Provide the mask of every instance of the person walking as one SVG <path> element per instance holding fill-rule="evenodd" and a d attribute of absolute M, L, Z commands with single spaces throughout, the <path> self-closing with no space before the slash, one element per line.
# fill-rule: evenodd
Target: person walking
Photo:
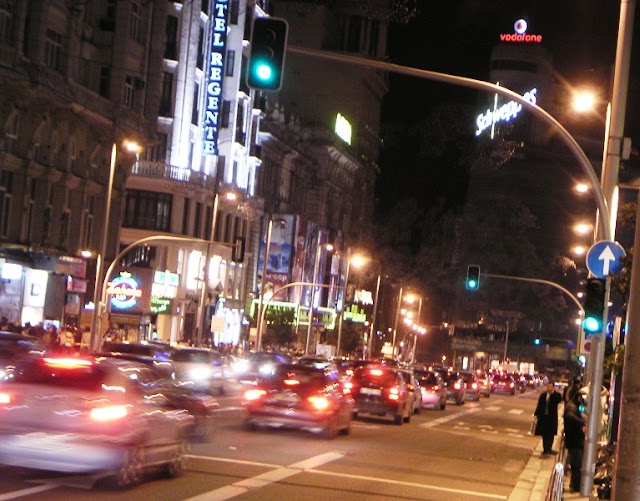
<path fill-rule="evenodd" d="M 585 437 L 586 420 L 582 411 L 583 399 L 581 393 L 575 392 L 566 404 L 563 416 L 564 422 L 565 445 L 568 451 L 568 460 L 570 468 L 570 488 L 571 492 L 577 492 L 580 490 L 581 476 L 581 470 Z"/>
<path fill-rule="evenodd" d="M 554 454 L 557 452 L 552 450 L 553 441 L 558 429 L 558 406 L 562 400 L 560 393 L 556 392 L 554 383 L 550 381 L 547 384 L 545 392 L 540 395 L 534 415 L 537 419 L 535 430 L 535 436 L 542 436 L 543 448 L 543 454 Z"/>

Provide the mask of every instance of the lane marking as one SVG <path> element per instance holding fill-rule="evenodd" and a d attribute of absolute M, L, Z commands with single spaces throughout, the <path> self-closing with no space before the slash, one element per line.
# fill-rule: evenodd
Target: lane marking
<path fill-rule="evenodd" d="M 508 412 L 511 414 L 521 415 L 524 411 L 523 409 L 512 409 Z"/>
<path fill-rule="evenodd" d="M 478 411 L 481 410 L 481 407 L 477 407 L 475 408 L 471 408 L 465 411 L 453 414 L 449 416 L 445 416 L 426 423 L 421 423 L 419 426 L 426 428 L 430 428 L 447 422 Z"/>
<path fill-rule="evenodd" d="M 490 411 L 497 411 L 501 410 L 501 407 L 499 406 L 489 406 L 485 408 L 485 410 Z"/>
<path fill-rule="evenodd" d="M 450 488 L 441 486 L 359 475 L 315 469 L 317 467 L 345 456 L 336 452 L 330 452 L 286 466 L 280 466 L 276 469 L 197 496 L 189 498 L 184 501 L 221 501 L 247 493 L 250 488 L 259 488 L 302 472 L 319 475 L 329 476 L 409 487 L 414 487 L 422 489 L 492 499 L 507 500 L 508 496 L 469 490 Z M 263 463 L 225 458 L 218 458 L 189 455 L 190 458 L 259 466 L 274 466 L 267 463 Z"/>
<path fill-rule="evenodd" d="M 329 452 L 317 456 L 311 457 L 288 466 L 278 466 L 274 469 L 265 473 L 239 481 L 233 484 L 204 493 L 187 499 L 186 501 L 220 501 L 232 498 L 246 493 L 251 489 L 261 488 L 272 483 L 278 482 L 292 476 L 305 471 L 309 471 L 314 468 L 341 458 L 345 455 L 335 452 Z M 225 461 L 242 464 L 260 464 L 251 462 L 230 460 Z M 200 456 L 194 456 L 197 458 L 203 458 Z"/>
<path fill-rule="evenodd" d="M 55 485 L 49 484 L 20 490 L 7 493 L 0 496 L 0 501 L 15 499 L 21 497 L 28 496 L 34 494 L 57 488 L 59 486 Z"/>

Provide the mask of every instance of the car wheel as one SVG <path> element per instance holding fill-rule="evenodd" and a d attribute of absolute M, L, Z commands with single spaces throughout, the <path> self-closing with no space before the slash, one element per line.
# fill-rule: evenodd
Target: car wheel
<path fill-rule="evenodd" d="M 404 420 L 402 415 L 395 415 L 394 418 L 394 423 L 397 425 L 402 425 Z"/>
<path fill-rule="evenodd" d="M 123 460 L 114 477 L 115 485 L 119 488 L 126 488 L 134 486 L 141 482 L 144 470 L 144 452 L 142 446 L 130 446 L 125 451 Z"/>
<path fill-rule="evenodd" d="M 416 407 L 415 406 L 414 413 L 416 414 L 420 414 L 422 411 L 422 403 L 419 403 L 421 404 Z"/>
<path fill-rule="evenodd" d="M 410 408 L 403 420 L 406 423 L 410 423 L 413 412 L 413 408 Z"/>
<path fill-rule="evenodd" d="M 321 433 L 321 437 L 325 439 L 330 440 L 334 438 L 337 434 L 337 424 L 338 416 L 331 416 L 328 420 L 324 428 Z"/>
<path fill-rule="evenodd" d="M 442 402 L 440 405 L 440 410 L 445 410 L 446 408 L 446 402 Z"/>
<path fill-rule="evenodd" d="M 351 420 L 350 418 L 345 427 L 340 430 L 340 434 L 346 436 L 351 434 Z"/>
<path fill-rule="evenodd" d="M 352 414 L 352 418 L 355 419 L 358 417 L 358 411 L 353 411 Z"/>
<path fill-rule="evenodd" d="M 182 474 L 185 468 L 185 455 L 188 451 L 188 447 L 187 442 L 183 441 L 178 444 L 175 456 L 166 466 L 166 472 L 167 476 L 172 477 L 176 477 Z"/>

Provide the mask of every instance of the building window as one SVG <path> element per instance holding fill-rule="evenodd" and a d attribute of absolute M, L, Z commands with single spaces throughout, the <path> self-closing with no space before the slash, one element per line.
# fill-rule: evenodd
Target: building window
<path fill-rule="evenodd" d="M 199 84 L 196 83 L 194 87 L 193 103 L 192 110 L 192 117 L 191 121 L 193 125 L 198 125 L 199 119 L 199 95 L 200 93 Z"/>
<path fill-rule="evenodd" d="M 5 152 L 11 154 L 16 155 L 18 150 L 18 136 L 19 120 L 19 116 L 17 112 L 13 112 L 5 124 L 5 131 L 4 146 Z"/>
<path fill-rule="evenodd" d="M 235 56 L 235 52 L 234 50 L 230 50 L 228 51 L 227 52 L 227 58 L 225 64 L 225 75 L 231 78 L 234 74 Z"/>
<path fill-rule="evenodd" d="M 188 225 L 189 221 L 191 200 L 188 197 L 184 199 L 183 208 L 182 228 L 181 233 L 187 236 L 189 227 Z"/>
<path fill-rule="evenodd" d="M 164 58 L 173 60 L 177 60 L 177 45 L 178 23 L 178 18 L 174 16 L 168 16 L 166 23 L 166 37 Z"/>
<path fill-rule="evenodd" d="M 213 207 L 208 206 L 206 207 L 205 216 L 205 220 L 204 239 L 209 240 L 211 240 L 211 227 L 212 221 Z"/>
<path fill-rule="evenodd" d="M 75 136 L 72 135 L 69 140 L 69 150 L 67 162 L 67 172 L 74 172 L 76 167 L 77 157 L 77 149 Z"/>
<path fill-rule="evenodd" d="M 163 75 L 162 88 L 162 92 L 160 104 L 159 114 L 160 116 L 169 117 L 171 116 L 172 108 L 172 101 L 173 79 L 173 74 L 168 72 L 164 72 Z"/>
<path fill-rule="evenodd" d="M 52 135 L 50 155 L 50 165 L 55 167 L 59 157 L 60 147 L 58 131 L 54 131 Z"/>
<path fill-rule="evenodd" d="M 203 69 L 204 61 L 204 32 L 203 28 L 200 28 L 199 33 L 197 56 L 196 65 L 198 69 Z"/>
<path fill-rule="evenodd" d="M 62 38 L 62 35 L 53 30 L 48 28 L 46 32 L 45 49 L 45 65 L 55 70 L 59 71 L 61 66 Z"/>
<path fill-rule="evenodd" d="M 230 4 L 229 21 L 230 25 L 236 25 L 238 24 L 239 14 L 239 0 L 232 0 Z"/>
<path fill-rule="evenodd" d="M 172 200 L 172 195 L 163 193 L 151 192 L 139 190 L 132 190 L 127 192 L 125 212 L 125 217 L 123 226 L 127 227 L 160 231 L 170 231 L 170 224 Z"/>
<path fill-rule="evenodd" d="M 133 0 L 131 4 L 131 8 L 129 24 L 129 37 L 137 41 L 140 41 L 140 32 L 142 12 L 142 8 L 140 4 L 139 0 Z"/>
<path fill-rule="evenodd" d="M 0 170 L 0 237 L 7 237 L 8 235 L 10 217 L 13 177 L 11 172 Z"/>
<path fill-rule="evenodd" d="M 59 247 L 66 248 L 68 244 L 69 233 L 70 229 L 71 212 L 67 207 L 62 213 L 60 220 L 59 235 L 58 233 L 59 243 Z"/>
<path fill-rule="evenodd" d="M 166 133 L 158 133 L 157 135 L 158 139 L 158 143 L 157 143 L 151 147 L 147 147 L 144 152 L 143 157 L 146 160 L 152 162 L 165 162 L 166 158 L 167 144 L 168 139 Z"/>
<path fill-rule="evenodd" d="M 83 212 L 82 229 L 80 237 L 80 246 L 86 249 L 91 248 L 91 236 L 93 231 L 93 227 L 95 207 L 94 197 L 89 197 L 86 202 Z"/>
<path fill-rule="evenodd" d="M 34 216 L 36 197 L 36 181 L 28 177 L 25 189 L 26 196 L 25 203 L 25 212 L 24 212 L 21 230 L 21 239 L 26 242 L 32 242 L 32 231 Z"/>
<path fill-rule="evenodd" d="M 229 100 L 223 100 L 221 114 L 221 122 L 220 126 L 223 128 L 228 128 L 230 123 L 231 101 Z"/>
<path fill-rule="evenodd" d="M 109 98 L 110 94 L 110 68 L 104 66 L 100 68 L 99 87 L 98 91 L 100 96 L 107 98 Z"/>
<path fill-rule="evenodd" d="M 11 45 L 12 43 L 12 15 L 11 6 L 8 0 L 0 0 L 0 43 L 8 44 Z"/>
<path fill-rule="evenodd" d="M 125 81 L 123 92 L 123 103 L 127 108 L 132 109 L 134 101 L 134 78 L 130 76 L 126 76 Z"/>
<path fill-rule="evenodd" d="M 195 209 L 193 232 L 193 236 L 197 238 L 200 238 L 201 232 L 201 221 L 202 203 L 197 201 Z"/>

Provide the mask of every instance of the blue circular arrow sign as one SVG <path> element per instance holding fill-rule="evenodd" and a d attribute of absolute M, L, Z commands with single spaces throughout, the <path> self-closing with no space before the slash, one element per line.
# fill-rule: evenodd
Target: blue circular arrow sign
<path fill-rule="evenodd" d="M 625 252 L 622 246 L 616 242 L 610 241 L 600 241 L 593 244 L 586 255 L 586 261 L 587 267 L 591 274 L 598 278 L 605 278 L 611 274 L 616 274 L 620 272 L 622 268 L 621 258 L 625 256 Z"/>

